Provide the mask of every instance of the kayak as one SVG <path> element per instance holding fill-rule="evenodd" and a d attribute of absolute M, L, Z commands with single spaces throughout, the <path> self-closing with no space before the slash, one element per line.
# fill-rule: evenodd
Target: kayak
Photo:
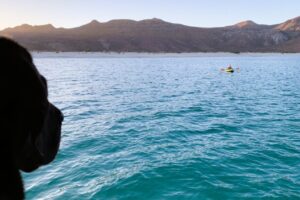
<path fill-rule="evenodd" d="M 234 72 L 234 69 L 225 69 L 225 72 L 232 73 Z"/>

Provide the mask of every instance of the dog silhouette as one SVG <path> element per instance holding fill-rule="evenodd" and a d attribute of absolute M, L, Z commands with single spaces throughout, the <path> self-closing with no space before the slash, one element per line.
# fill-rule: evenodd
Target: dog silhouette
<path fill-rule="evenodd" d="M 20 171 L 31 172 L 43 165 L 47 164 L 54 160 L 59 148 L 61 133 L 61 127 L 63 119 L 63 113 L 48 101 L 48 92 L 46 80 L 38 71 L 29 52 L 23 47 L 17 43 L 4 37 L 0 37 L 0 95 L 0 188 L 0 200 L 17 200 L 25 198 L 22 179 Z"/>

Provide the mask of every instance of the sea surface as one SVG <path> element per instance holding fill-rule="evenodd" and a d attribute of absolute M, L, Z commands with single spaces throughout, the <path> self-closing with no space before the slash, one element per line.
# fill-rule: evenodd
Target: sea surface
<path fill-rule="evenodd" d="M 37 67 L 48 79 L 50 98 L 63 112 L 65 116 L 60 151 L 55 161 L 31 174 L 24 174 L 27 199 L 48 200 L 82 200 L 86 199 L 123 200 L 176 200 L 229 199 L 300 199 L 300 54 L 243 54 L 237 55 L 217 54 L 149 55 L 143 54 L 117 55 L 65 53 L 54 54 L 43 53 L 34 55 Z M 229 64 L 241 69 L 232 74 L 223 72 L 219 69 Z"/>

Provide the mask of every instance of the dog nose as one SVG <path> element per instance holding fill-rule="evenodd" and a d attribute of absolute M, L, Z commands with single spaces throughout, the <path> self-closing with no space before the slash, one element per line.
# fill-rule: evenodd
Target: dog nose
<path fill-rule="evenodd" d="M 53 109 L 56 116 L 59 122 L 63 122 L 64 118 L 64 115 L 63 114 L 57 107 L 50 103 L 50 105 Z"/>
<path fill-rule="evenodd" d="M 64 116 L 62 112 L 60 111 L 61 122 L 62 121 L 64 121 Z"/>
<path fill-rule="evenodd" d="M 64 120 L 64 116 L 62 112 L 58 109 L 56 107 L 56 113 L 58 116 L 60 121 L 63 122 Z"/>

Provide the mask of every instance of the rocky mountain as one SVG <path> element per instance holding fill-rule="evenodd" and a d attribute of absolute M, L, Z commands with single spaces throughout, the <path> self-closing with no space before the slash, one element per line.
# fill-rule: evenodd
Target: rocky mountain
<path fill-rule="evenodd" d="M 276 26 L 275 28 L 282 31 L 289 31 L 296 32 L 294 31 L 299 32 L 300 30 L 300 17 L 299 17 L 292 19 L 285 22 Z"/>
<path fill-rule="evenodd" d="M 0 31 L 0 35 L 12 38 L 24 45 L 30 50 L 39 51 L 103 51 L 126 52 L 300 52 L 300 16 L 280 24 L 272 25 L 261 25 L 251 21 L 245 21 L 231 26 L 215 28 L 200 28 L 171 23 L 156 18 L 141 21 L 127 20 L 114 20 L 104 23 L 94 20 L 89 23 L 79 27 L 67 29 L 65 28 L 56 28 L 50 24 L 39 26 L 23 25 L 7 29 Z"/>

